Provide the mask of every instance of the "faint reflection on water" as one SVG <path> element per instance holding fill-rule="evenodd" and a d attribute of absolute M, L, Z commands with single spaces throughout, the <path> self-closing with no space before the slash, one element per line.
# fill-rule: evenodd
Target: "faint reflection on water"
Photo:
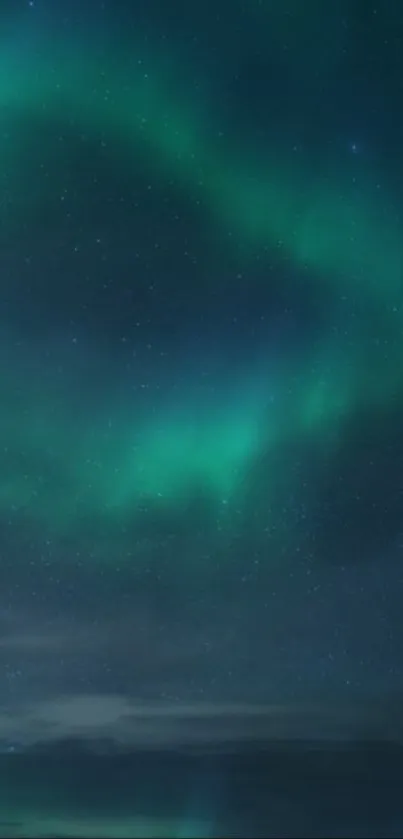
<path fill-rule="evenodd" d="M 289 745 L 285 748 L 277 744 L 264 750 L 225 754 L 187 754 L 160 752 L 111 756 L 77 755 L 3 755 L 0 759 L 0 838 L 24 839 L 82 837 L 115 837 L 121 839 L 148 837 L 155 839 L 215 839 L 248 836 L 252 839 L 342 837 L 397 839 L 403 835 L 403 808 L 401 797 L 403 782 L 403 749 L 389 746 L 356 747 L 352 745 L 335 749 L 331 745 L 315 749 Z"/>

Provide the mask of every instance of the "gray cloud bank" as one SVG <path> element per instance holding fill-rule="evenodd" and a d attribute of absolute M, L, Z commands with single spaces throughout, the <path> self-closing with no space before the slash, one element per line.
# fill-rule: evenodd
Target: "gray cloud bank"
<path fill-rule="evenodd" d="M 39 745 L 46 746 L 68 740 L 77 741 L 102 750 L 108 742 L 118 749 L 193 748 L 214 748 L 223 749 L 250 744 L 256 747 L 268 742 L 291 741 L 344 742 L 354 740 L 379 740 L 403 743 L 403 723 L 400 719 L 397 704 L 336 708 L 277 706 L 257 706 L 220 703 L 149 703 L 118 695 L 84 695 L 62 696 L 44 701 L 33 702 L 0 709 L 0 740 L 3 752 L 18 751 Z"/>

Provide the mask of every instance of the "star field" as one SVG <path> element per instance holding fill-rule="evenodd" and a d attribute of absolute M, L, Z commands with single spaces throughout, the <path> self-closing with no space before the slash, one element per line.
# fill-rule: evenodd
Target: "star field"
<path fill-rule="evenodd" d="M 55 3 L 39 0 L 3 6 L 0 34 L 0 391 L 0 610 L 3 622 L 3 700 L 89 690 L 157 698 L 268 701 L 381 695 L 402 689 L 402 445 L 403 367 L 401 90 L 403 15 L 396 1 L 378 9 L 358 0 L 292 2 L 193 4 L 169 3 Z M 26 638 L 36 637 L 35 657 Z"/>

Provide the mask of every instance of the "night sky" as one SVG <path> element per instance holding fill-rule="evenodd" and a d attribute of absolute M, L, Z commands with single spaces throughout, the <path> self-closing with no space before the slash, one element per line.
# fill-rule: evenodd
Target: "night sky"
<path fill-rule="evenodd" d="M 85 696 L 174 702 L 300 703 L 363 700 L 398 694 L 403 688 L 403 14 L 402 0 L 259 0 L 104 0 L 2 0 L 0 18 L 0 708 Z"/>

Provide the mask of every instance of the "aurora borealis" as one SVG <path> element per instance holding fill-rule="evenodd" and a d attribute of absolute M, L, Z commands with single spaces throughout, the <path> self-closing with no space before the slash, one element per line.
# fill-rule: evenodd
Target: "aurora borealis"
<path fill-rule="evenodd" d="M 403 675 L 398 652 L 403 639 L 400 605 L 402 591 L 403 227 L 400 95 L 402 12 L 394 0 L 377 8 L 356 0 L 318 1 L 259 2 L 219 4 L 164 2 L 64 3 L 35 0 L 4 5 L 0 21 L 0 259 L 2 298 L 0 322 L 0 473 L 1 599 L 6 697 L 87 690 L 158 696 L 275 701 L 401 690 Z M 44 643 L 51 633 L 72 643 L 63 653 Z M 36 637 L 36 664 L 22 639 Z"/>

